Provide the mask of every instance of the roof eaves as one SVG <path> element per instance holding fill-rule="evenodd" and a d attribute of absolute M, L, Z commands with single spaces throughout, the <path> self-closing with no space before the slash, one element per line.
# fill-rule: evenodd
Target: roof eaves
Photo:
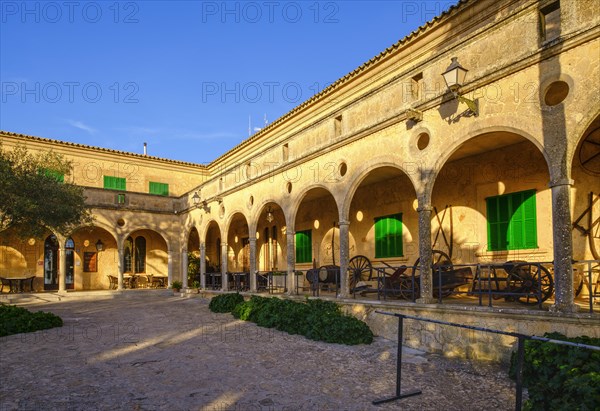
<path fill-rule="evenodd" d="M 117 150 L 69 142 L 53 139 L 34 136 L 19 133 L 0 130 L 0 139 L 2 135 L 21 138 L 34 141 L 51 143 L 76 148 L 82 148 L 90 150 L 113 154 L 125 155 L 142 159 L 146 159 L 168 163 L 204 169 L 208 168 L 205 165 L 168 159 L 164 158 Z"/>

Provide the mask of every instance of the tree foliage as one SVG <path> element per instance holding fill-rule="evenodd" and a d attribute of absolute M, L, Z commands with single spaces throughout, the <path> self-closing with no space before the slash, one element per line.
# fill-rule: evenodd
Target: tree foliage
<path fill-rule="evenodd" d="M 41 152 L 34 154 L 30 153 L 24 145 L 17 145 L 11 150 L 5 150 L 0 142 L 0 200 L 0 232 L 11 228 L 21 237 L 31 236 L 36 237 L 44 233 L 47 228 L 61 234 L 67 235 L 76 227 L 92 222 L 91 212 L 85 204 L 85 199 L 82 187 L 62 180 L 71 173 L 72 165 L 70 161 L 65 160 L 63 156 L 52 151 Z"/>

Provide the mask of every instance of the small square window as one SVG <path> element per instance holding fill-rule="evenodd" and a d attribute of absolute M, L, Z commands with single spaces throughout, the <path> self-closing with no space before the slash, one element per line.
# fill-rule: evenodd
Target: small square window
<path fill-rule="evenodd" d="M 422 99 L 423 78 L 423 75 L 424 74 L 420 73 L 411 78 L 411 90 L 413 101 Z"/>
<path fill-rule="evenodd" d="M 283 145 L 282 150 L 282 157 L 284 162 L 287 162 L 289 159 L 289 147 L 287 143 Z"/>
<path fill-rule="evenodd" d="M 540 9 L 540 27 L 541 41 L 546 42 L 560 37 L 561 31 L 560 6 L 560 2 L 556 1 Z"/>
<path fill-rule="evenodd" d="M 336 137 L 340 137 L 342 134 L 342 115 L 338 115 L 340 116 L 335 117 L 334 122 L 334 136 Z"/>

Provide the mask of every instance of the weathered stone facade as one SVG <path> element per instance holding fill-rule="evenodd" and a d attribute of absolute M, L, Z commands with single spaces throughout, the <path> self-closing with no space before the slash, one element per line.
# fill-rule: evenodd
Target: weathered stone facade
<path fill-rule="evenodd" d="M 581 160 L 583 141 L 599 132 L 600 116 L 600 4 L 593 0 L 561 2 L 531 0 L 465 1 L 436 18 L 206 166 L 195 165 L 2 132 L 0 136 L 6 148 L 20 143 L 32 150 L 53 149 L 74 160 L 73 182 L 83 185 L 97 220 L 94 229 L 78 229 L 72 236 L 75 243 L 75 289 L 108 288 L 107 274 L 119 276 L 122 286 L 124 242 L 130 236 L 144 236 L 148 242 L 147 270 L 187 282 L 187 251 L 201 256 L 201 273 L 210 265 L 224 272 L 281 270 L 289 272 L 334 263 L 344 272 L 352 255 L 367 255 L 374 264 L 411 264 L 420 256 L 421 298 L 416 305 L 433 303 L 431 267 L 433 236 L 446 205 L 453 206 L 455 263 L 519 260 L 554 262 L 555 300 L 553 310 L 564 313 L 574 312 L 573 261 L 594 258 L 588 240 L 572 229 L 572 221 L 587 208 L 589 192 L 598 193 L 600 171 L 590 170 Z M 487 197 L 534 189 L 537 208 L 537 248 L 489 252 L 486 210 Z M 44 238 L 21 243 L 5 236 L 1 246 L 0 274 L 32 272 L 41 278 L 36 287 L 43 288 Z M 392 258 L 375 258 L 374 218 L 402 213 L 403 254 Z M 478 116 L 447 90 L 442 74 L 454 56 L 469 72 L 459 94 L 478 102 Z M 295 232 L 312 230 L 312 261 L 295 264 Z M 106 247 L 99 255 L 98 273 L 82 273 L 83 253 L 100 238 Z M 126 204 L 115 204 L 116 191 L 102 189 L 103 174 L 127 178 Z M 169 197 L 147 195 L 149 181 L 169 183 Z M 341 298 L 349 294 L 346 276 L 342 276 Z M 288 290 L 293 291 L 297 277 L 289 275 Z M 203 202 L 198 207 L 192 199 L 196 192 Z M 593 210 L 600 215 L 600 201 Z M 589 333 L 599 335 L 598 326 Z M 251 278 L 252 291 L 258 284 Z"/>

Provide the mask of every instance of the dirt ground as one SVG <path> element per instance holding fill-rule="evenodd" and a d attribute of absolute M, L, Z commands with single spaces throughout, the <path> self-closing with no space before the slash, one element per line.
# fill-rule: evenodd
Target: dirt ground
<path fill-rule="evenodd" d="M 514 385 L 503 368 L 490 364 L 456 360 L 408 349 L 403 353 L 402 382 L 403 392 L 417 388 L 423 394 L 374 407 L 371 401 L 393 395 L 395 391 L 396 343 L 379 337 L 372 345 L 348 346 L 311 341 L 305 338 L 258 327 L 254 324 L 235 320 L 231 315 L 210 313 L 207 299 L 176 297 L 164 290 L 133 290 L 121 294 L 66 298 L 61 302 L 33 301 L 21 304 L 32 310 L 50 311 L 61 316 L 65 322 L 62 328 L 0 338 L 0 410 L 204 410 L 208 411 L 245 410 L 409 410 L 514 410 Z"/>

